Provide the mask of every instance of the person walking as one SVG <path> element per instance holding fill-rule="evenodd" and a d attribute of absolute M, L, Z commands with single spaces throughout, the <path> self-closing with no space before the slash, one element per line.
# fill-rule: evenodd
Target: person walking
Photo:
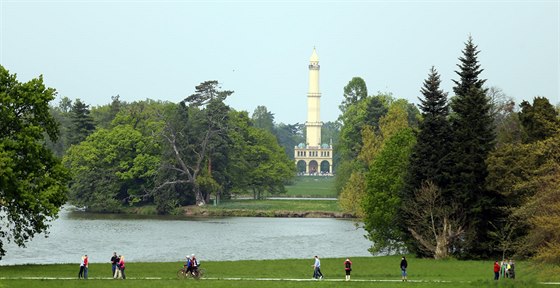
<path fill-rule="evenodd" d="M 401 273 L 402 280 L 403 282 L 407 281 L 407 268 L 408 264 L 406 259 L 405 256 L 403 256 L 400 263 Z"/>
<path fill-rule="evenodd" d="M 352 269 L 352 263 L 349 258 L 347 258 L 344 263 L 345 271 L 346 275 L 346 279 L 344 280 L 348 281 L 350 280 L 350 276 Z"/>
<path fill-rule="evenodd" d="M 122 279 L 126 279 L 125 272 L 125 259 L 123 255 L 122 255 L 118 258 L 120 258 L 118 266 L 119 268 L 120 273 L 122 277 Z"/>
<path fill-rule="evenodd" d="M 495 261 L 493 271 L 494 269 L 494 280 L 499 280 L 500 274 L 501 265 L 500 265 L 498 261 Z"/>
<path fill-rule="evenodd" d="M 84 278 L 83 277 L 85 267 L 84 264 L 85 256 L 82 256 L 81 259 L 79 272 L 78 277 L 78 279 Z"/>
<path fill-rule="evenodd" d="M 110 262 L 111 260 L 112 268 L 112 277 L 115 278 L 116 278 L 116 273 L 117 265 L 119 261 L 119 259 L 116 252 L 113 252 L 113 257 L 112 255 Z"/>
<path fill-rule="evenodd" d="M 89 263 L 89 259 L 87 255 L 85 255 L 84 262 L 84 279 L 88 279 L 88 273 Z"/>
<path fill-rule="evenodd" d="M 507 259 L 503 259 L 501 263 L 501 278 L 503 279 L 507 278 L 508 274 L 507 276 L 507 264 L 508 260 Z"/>
<path fill-rule="evenodd" d="M 120 260 L 120 256 L 121 258 L 120 254 L 118 257 L 117 255 L 116 264 L 117 262 L 116 267 L 115 273 L 113 278 L 115 279 L 119 279 L 122 278 L 122 274 L 119 266 Z"/>
<path fill-rule="evenodd" d="M 323 274 L 321 273 L 320 266 L 321 266 L 320 261 L 318 256 L 314 256 L 315 260 L 314 264 L 312 266 L 314 269 L 313 279 L 319 280 L 317 279 L 323 279 Z"/>
<path fill-rule="evenodd" d="M 195 256 L 195 254 L 192 254 L 191 257 L 191 272 L 193 276 L 198 277 L 199 275 L 198 266 L 199 268 L 199 263 Z"/>

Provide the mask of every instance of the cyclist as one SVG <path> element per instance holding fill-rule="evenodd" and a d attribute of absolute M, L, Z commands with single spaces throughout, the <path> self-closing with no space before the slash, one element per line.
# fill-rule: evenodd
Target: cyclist
<path fill-rule="evenodd" d="M 184 270 L 185 275 L 191 271 L 190 266 L 191 268 L 191 260 L 189 256 L 187 254 L 186 259 L 186 261 L 184 265 Z"/>
<path fill-rule="evenodd" d="M 199 264 L 194 254 L 192 254 L 190 260 L 190 270 L 193 276 L 198 276 L 198 270 Z"/>

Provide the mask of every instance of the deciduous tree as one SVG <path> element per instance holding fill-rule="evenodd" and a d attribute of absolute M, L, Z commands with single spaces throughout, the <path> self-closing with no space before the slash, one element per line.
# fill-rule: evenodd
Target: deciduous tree
<path fill-rule="evenodd" d="M 13 242 L 22 247 L 37 234 L 47 233 L 51 221 L 56 218 L 61 207 L 66 201 L 66 189 L 68 178 L 67 172 L 60 162 L 45 145 L 45 134 L 53 141 L 57 141 L 58 131 L 57 124 L 49 112 L 49 102 L 55 98 L 56 93 L 54 89 L 45 87 L 41 76 L 24 83 L 18 81 L 15 74 L 11 74 L 0 64 L 0 223 L 0 260 L 7 250 L 3 245 L 7 242 Z"/>
<path fill-rule="evenodd" d="M 72 146 L 65 155 L 64 162 L 72 172 L 72 179 L 70 187 L 71 202 L 80 206 L 85 206 L 92 211 L 111 212 L 120 211 L 124 203 L 133 203 L 145 200 L 146 192 L 153 188 L 153 183 L 160 161 L 159 150 L 155 138 L 143 135 L 130 125 L 119 125 L 109 129 L 99 129 L 79 144 Z"/>
<path fill-rule="evenodd" d="M 534 97 L 532 106 L 529 102 L 524 101 L 520 104 L 521 110 L 519 113 L 519 118 L 526 134 L 527 138 L 525 142 L 534 142 L 539 140 L 543 140 L 556 134 L 560 133 L 560 120 L 554 106 L 549 102 L 547 98 L 541 97 Z"/>
<path fill-rule="evenodd" d="M 400 130 L 384 141 L 383 147 L 372 163 L 366 178 L 366 196 L 363 203 L 365 215 L 364 219 L 364 228 L 368 232 L 367 237 L 373 243 L 370 249 L 371 253 L 376 253 L 384 251 L 401 251 L 403 238 L 401 232 L 398 228 L 398 211 L 401 204 L 401 200 L 399 193 L 403 186 L 406 169 L 410 155 L 411 149 L 415 142 L 415 138 L 411 128 L 405 128 Z"/>
<path fill-rule="evenodd" d="M 414 249 L 419 249 L 422 255 L 429 255 L 437 259 L 442 259 L 449 258 L 452 252 L 453 245 L 463 234 L 466 221 L 463 214 L 456 211 L 457 207 L 448 204 L 444 199 L 441 190 L 432 181 L 426 180 L 419 189 L 415 189 L 413 197 L 403 199 L 403 210 L 408 216 L 402 219 L 413 239 L 418 242 Z"/>
<path fill-rule="evenodd" d="M 197 86 L 195 93 L 179 103 L 173 116 L 167 120 L 167 124 L 162 134 L 161 134 L 167 144 L 168 157 L 163 163 L 162 170 L 174 170 L 176 173 L 167 173 L 171 178 L 164 179 L 156 188 L 156 191 L 169 185 L 186 184 L 191 188 L 195 196 L 197 205 L 205 205 L 208 199 L 202 192 L 197 178 L 207 166 L 212 143 L 219 134 L 227 132 L 228 115 L 229 107 L 224 104 L 224 100 L 234 92 L 232 91 L 221 91 L 217 81 L 206 81 Z"/>

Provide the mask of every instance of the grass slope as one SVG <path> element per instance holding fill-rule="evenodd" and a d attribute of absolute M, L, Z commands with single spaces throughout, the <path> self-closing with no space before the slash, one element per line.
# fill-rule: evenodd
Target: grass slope
<path fill-rule="evenodd" d="M 322 259 L 322 271 L 325 276 L 325 281 L 310 281 L 312 273 L 312 259 L 203 262 L 203 266 L 207 271 L 206 275 L 209 279 L 199 281 L 191 280 L 177 280 L 174 273 L 181 267 L 182 263 L 127 263 L 127 281 L 119 281 L 108 279 L 94 279 L 99 277 L 110 278 L 111 270 L 110 264 L 90 263 L 90 280 L 36 280 L 16 279 L 23 277 L 77 278 L 78 265 L 65 264 L 49 265 L 0 266 L 0 277 L 9 279 L 0 279 L 0 287 L 78 287 L 141 287 L 182 287 L 186 285 L 200 287 L 371 287 L 402 287 L 403 285 L 415 287 L 529 287 L 540 286 L 539 282 L 560 281 L 558 267 L 546 266 L 537 266 L 529 262 L 518 261 L 517 266 L 517 280 L 506 279 L 496 282 L 492 280 L 492 261 L 459 261 L 455 260 L 437 261 L 429 259 L 409 259 L 409 277 L 412 282 L 400 283 L 399 256 L 388 256 L 384 257 L 360 257 L 352 258 L 353 263 L 352 282 L 339 282 L 344 278 L 343 263 L 344 259 Z M 272 278 L 285 280 L 255 280 L 258 278 Z M 242 278 L 242 280 L 226 280 L 226 278 Z M 288 279 L 301 279 L 307 281 L 294 281 Z"/>
<path fill-rule="evenodd" d="M 297 176 L 294 181 L 294 184 L 285 186 L 287 192 L 284 196 L 291 197 L 305 197 L 318 198 L 316 197 L 336 198 L 337 196 L 335 185 L 335 178 L 331 176 Z"/>

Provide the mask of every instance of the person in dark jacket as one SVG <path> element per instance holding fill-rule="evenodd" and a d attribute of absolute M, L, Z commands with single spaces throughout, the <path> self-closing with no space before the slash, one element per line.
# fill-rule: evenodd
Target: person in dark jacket
<path fill-rule="evenodd" d="M 406 258 L 403 256 L 401 260 L 400 265 L 401 271 L 402 281 L 407 281 L 407 268 L 408 264 Z"/>
<path fill-rule="evenodd" d="M 352 269 L 352 263 L 349 258 L 347 258 L 344 263 L 345 270 L 346 276 L 346 281 L 348 281 L 350 280 L 350 276 Z"/>
<path fill-rule="evenodd" d="M 119 259 L 116 252 L 114 252 L 113 255 L 110 260 L 112 265 L 112 277 L 114 278 L 116 277 L 115 274 L 117 267 L 117 265 L 119 261 Z"/>

